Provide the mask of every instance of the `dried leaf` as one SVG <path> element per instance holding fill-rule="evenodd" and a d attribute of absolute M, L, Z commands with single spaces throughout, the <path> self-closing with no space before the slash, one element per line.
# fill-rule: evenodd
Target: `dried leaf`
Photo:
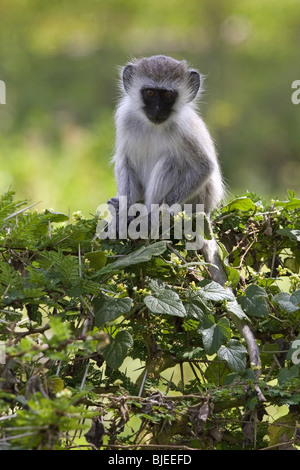
<path fill-rule="evenodd" d="M 100 449 L 100 447 L 102 444 L 105 431 L 104 426 L 102 422 L 101 417 L 97 416 L 92 418 L 92 423 L 91 427 L 88 432 L 84 435 L 88 443 L 93 445 L 96 449 Z"/>
<path fill-rule="evenodd" d="M 20 381 L 13 370 L 8 368 L 5 368 L 0 378 L 0 389 L 8 393 L 18 393 L 18 388 L 17 386 L 21 383 Z"/>
<path fill-rule="evenodd" d="M 208 417 L 212 415 L 213 408 L 213 404 L 210 403 L 206 401 L 201 406 L 195 407 L 190 407 L 189 409 L 189 413 L 190 419 L 193 424 L 195 432 L 197 436 L 201 431 L 203 431 L 205 425 L 208 418 Z"/>

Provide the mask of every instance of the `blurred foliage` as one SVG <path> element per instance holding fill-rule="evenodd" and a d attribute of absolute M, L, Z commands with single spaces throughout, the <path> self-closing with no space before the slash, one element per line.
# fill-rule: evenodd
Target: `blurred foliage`
<path fill-rule="evenodd" d="M 66 211 L 81 207 L 85 214 L 94 213 L 98 205 L 116 193 L 112 168 L 109 163 L 112 155 L 114 138 L 113 111 L 117 95 L 117 66 L 126 62 L 130 56 L 160 53 L 171 55 L 179 59 L 185 58 L 207 76 L 201 111 L 215 139 L 227 184 L 232 192 L 256 191 L 281 197 L 287 188 L 299 189 L 300 143 L 298 136 L 300 124 L 300 107 L 291 103 L 291 83 L 299 77 L 300 4 L 298 0 L 226 0 L 188 0 L 183 4 L 178 0 L 142 2 L 135 0 L 84 0 L 46 2 L 41 0 L 0 0 L 0 79 L 5 81 L 7 89 L 6 105 L 0 105 L 0 138 L 1 152 L 0 189 L 5 190 L 10 186 L 20 197 L 42 202 L 42 207 L 58 207 Z"/>

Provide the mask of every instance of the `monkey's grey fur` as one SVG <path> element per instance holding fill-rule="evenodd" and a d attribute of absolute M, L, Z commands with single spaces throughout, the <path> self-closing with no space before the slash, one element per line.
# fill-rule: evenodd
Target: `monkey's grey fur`
<path fill-rule="evenodd" d="M 139 200 L 143 200 L 149 212 L 151 204 L 166 204 L 170 206 L 175 203 L 203 203 L 208 215 L 223 197 L 223 185 L 218 162 L 212 139 L 203 121 L 196 113 L 194 99 L 198 93 L 200 84 L 200 75 L 196 71 L 188 69 L 186 62 L 180 62 L 164 56 L 155 56 L 134 61 L 123 69 L 123 95 L 116 112 L 116 150 L 114 158 L 115 172 L 118 188 L 118 196 L 127 195 L 129 206 Z M 178 96 L 170 116 L 166 121 L 158 125 L 151 122 L 144 112 L 140 93 L 141 87 L 176 89 Z"/>
<path fill-rule="evenodd" d="M 132 61 L 122 69 L 121 89 L 122 95 L 115 115 L 116 129 L 116 146 L 114 158 L 115 172 L 118 189 L 118 196 L 127 196 L 129 206 L 142 200 L 150 212 L 151 204 L 166 204 L 170 206 L 176 203 L 204 204 L 204 209 L 208 217 L 211 212 L 222 199 L 224 194 L 224 188 L 214 144 L 205 124 L 196 111 L 195 98 L 199 95 L 201 79 L 200 74 L 195 70 L 190 69 L 185 61 L 178 61 L 172 58 L 160 55 Z M 143 89 L 158 90 L 171 90 L 176 92 L 176 99 L 167 118 L 159 124 L 151 121 L 147 115 L 141 93 Z M 216 240 L 206 240 L 202 249 L 205 259 L 219 268 L 210 268 L 213 279 L 223 285 L 227 279 L 220 257 Z M 247 324 L 232 316 L 233 320 L 247 342 L 251 362 L 259 367 L 260 362 L 257 346 L 252 333 Z M 116 205 L 116 197 L 111 202 Z"/>

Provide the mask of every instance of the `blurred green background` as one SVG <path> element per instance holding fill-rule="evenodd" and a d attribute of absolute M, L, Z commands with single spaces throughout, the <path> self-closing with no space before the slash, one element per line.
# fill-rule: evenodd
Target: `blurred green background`
<path fill-rule="evenodd" d="M 206 75 L 205 92 L 202 98 L 201 112 L 215 140 L 229 193 L 257 192 L 266 197 L 285 197 L 287 189 L 300 190 L 300 107 L 291 103 L 292 82 L 300 78 L 300 4 L 299 0 L 153 0 L 146 2 L 139 0 L 51 0 L 0 0 L 0 79 L 6 83 L 6 104 L 0 104 L 0 190 L 13 189 L 19 199 L 26 198 L 32 203 L 42 201 L 38 207 L 70 212 L 81 210 L 85 216 L 95 213 L 97 206 L 115 194 L 116 189 L 110 162 L 114 145 L 114 131 L 113 112 L 118 94 L 118 67 L 134 56 L 164 54 L 186 60 Z"/>

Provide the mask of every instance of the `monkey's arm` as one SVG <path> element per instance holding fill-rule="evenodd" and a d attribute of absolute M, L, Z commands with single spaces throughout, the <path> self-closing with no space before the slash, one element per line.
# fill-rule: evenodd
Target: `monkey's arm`
<path fill-rule="evenodd" d="M 118 197 L 123 196 L 127 196 L 127 202 L 128 206 L 133 204 L 142 198 L 142 190 L 140 181 L 138 178 L 136 173 L 132 167 L 129 163 L 127 158 L 115 158 L 115 175 L 117 183 Z"/>

